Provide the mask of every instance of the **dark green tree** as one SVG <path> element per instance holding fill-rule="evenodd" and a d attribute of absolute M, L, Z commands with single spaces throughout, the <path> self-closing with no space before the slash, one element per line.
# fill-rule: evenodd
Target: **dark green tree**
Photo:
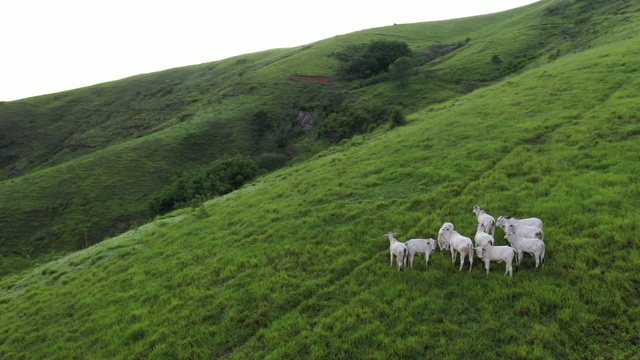
<path fill-rule="evenodd" d="M 413 62 L 411 57 L 407 56 L 399 57 L 395 62 L 391 64 L 390 69 L 390 73 L 392 78 L 399 83 L 402 87 L 406 87 L 408 85 L 412 67 L 413 67 Z"/>
<path fill-rule="evenodd" d="M 337 73 L 338 77 L 343 80 L 349 80 L 366 79 L 388 71 L 391 64 L 397 59 L 401 57 L 410 55 L 411 51 L 406 43 L 398 41 L 377 40 L 372 42 L 365 46 L 360 45 L 347 47 L 344 51 L 332 54 L 340 63 Z"/>

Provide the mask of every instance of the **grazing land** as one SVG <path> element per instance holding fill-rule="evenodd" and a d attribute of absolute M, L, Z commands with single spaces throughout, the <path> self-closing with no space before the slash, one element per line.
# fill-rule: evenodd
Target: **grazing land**
<path fill-rule="evenodd" d="M 640 354 L 640 186 L 640 5 L 628 1 L 546 1 L 499 14 L 433 23 L 399 25 L 344 35 L 295 49 L 276 50 L 0 105 L 0 124 L 13 135 L 0 137 L 8 154 L 28 154 L 2 168 L 7 177 L 15 168 L 23 174 L 0 182 L 3 269 L 6 274 L 0 280 L 0 357 L 15 359 L 313 358 L 574 359 L 630 359 Z M 382 36 L 403 40 L 427 62 L 416 61 L 406 86 L 384 76 L 341 84 L 362 101 L 403 106 L 406 126 L 383 125 L 340 141 L 300 141 L 315 148 L 303 157 L 299 152 L 288 165 L 258 177 L 236 191 L 157 216 L 142 213 L 147 200 L 181 171 L 228 154 L 263 154 L 247 129 L 253 113 L 283 103 L 277 97 L 296 73 L 332 77 L 337 62 L 329 55 L 351 44 L 367 43 Z M 538 217 L 545 223 L 546 264 L 536 272 L 534 259 L 527 255 L 511 277 L 504 275 L 504 264 L 492 264 L 489 275 L 476 256 L 472 271 L 459 271 L 448 253 L 432 253 L 428 270 L 418 256 L 413 269 L 400 271 L 389 265 L 389 241 L 383 234 L 396 231 L 398 240 L 435 237 L 443 222 L 452 222 L 460 233 L 473 239 L 477 227 L 473 206 L 481 204 L 491 216 Z M 29 143 L 19 141 L 22 111 L 33 111 L 32 123 L 65 129 L 71 135 L 73 111 L 99 112 L 115 106 L 102 125 L 82 114 L 87 130 L 59 140 L 69 145 L 73 138 L 87 146 L 64 150 L 43 134 Z M 156 78 L 163 78 L 174 97 L 182 89 L 196 100 L 173 110 L 166 100 L 146 99 L 154 112 L 116 107 L 115 95 L 139 87 L 140 97 L 148 96 L 147 81 L 157 86 Z M 452 44 L 465 43 L 446 55 L 431 59 L 432 44 Z M 110 93 L 113 104 L 86 104 L 92 93 Z M 107 235 L 117 218 L 126 223 L 117 234 Z M 497 244 L 507 245 L 502 229 L 496 230 Z M 134 118 L 142 127 L 122 133 Z M 196 82 L 212 88 L 194 95 Z M 53 112 L 63 110 L 66 115 L 51 124 Z M 90 233 L 102 229 L 101 238 L 92 240 Z M 8 251 L 31 255 L 34 262 Z"/>

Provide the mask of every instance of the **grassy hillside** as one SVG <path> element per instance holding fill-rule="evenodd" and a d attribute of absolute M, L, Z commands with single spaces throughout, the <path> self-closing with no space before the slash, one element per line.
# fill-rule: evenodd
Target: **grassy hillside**
<path fill-rule="evenodd" d="M 353 107 L 399 106 L 406 114 L 453 99 L 527 69 L 533 69 L 567 55 L 633 35 L 637 6 L 626 2 L 560 0 L 544 2 L 502 13 L 447 21 L 399 25 L 357 32 L 290 49 L 281 49 L 240 56 L 222 61 L 153 73 L 66 92 L 0 104 L 0 199 L 0 227 L 5 229 L 0 235 L 0 274 L 10 273 L 96 243 L 150 220 L 149 203 L 172 179 L 185 171 L 204 166 L 226 155 L 245 154 L 258 160 L 278 156 L 295 162 L 306 159 L 326 147 L 326 141 L 314 137 L 320 130 L 322 117 L 338 95 L 349 100 Z M 334 54 L 352 46 L 362 45 L 376 40 L 403 41 L 413 50 L 413 65 L 407 85 L 401 86 L 386 73 L 371 79 L 337 83 L 331 86 L 301 83 L 292 79 L 295 74 L 334 76 L 338 64 Z M 263 112 L 280 121 L 269 134 L 255 129 L 254 114 Z M 314 127 L 303 135 L 296 117 L 302 111 L 317 115 Z"/>
<path fill-rule="evenodd" d="M 640 337 L 640 253 L 636 250 L 640 208 L 640 97 L 640 36 L 631 30 L 640 24 L 639 7 L 622 1 L 607 3 L 601 14 L 591 14 L 584 24 L 607 24 L 586 32 L 589 41 L 574 41 L 573 53 L 567 53 L 569 42 L 559 46 L 561 56 L 536 57 L 522 72 L 447 102 L 420 107 L 410 114 L 407 126 L 355 137 L 320 153 L 306 162 L 276 171 L 231 194 L 206 202 L 202 207 L 179 210 L 119 236 L 0 281 L 0 354 L 6 358 L 98 359 L 107 358 L 315 358 L 582 359 L 601 358 L 626 359 L 638 357 Z M 532 258 L 527 256 L 512 278 L 503 277 L 504 264 L 493 264 L 488 277 L 476 257 L 472 272 L 458 272 L 447 254 L 433 254 L 429 270 L 418 260 L 415 269 L 400 272 L 388 266 L 388 240 L 381 235 L 396 230 L 401 241 L 414 237 L 435 237 L 442 222 L 451 221 L 462 234 L 472 237 L 475 231 L 474 205 L 483 205 L 493 216 L 538 217 L 545 221 L 546 267 L 536 272 Z M 594 2 L 555 1 L 495 16 L 506 20 L 509 14 L 562 20 Z M 146 137 L 114 147 L 126 155 L 152 139 Z M 37 182 L 36 176 L 57 177 L 40 172 L 12 180 Z M 497 242 L 506 243 L 498 229 Z M 373 93 L 389 84 L 369 88 Z M 474 44 L 462 50 L 469 56 Z M 112 157 L 108 151 L 94 155 Z M 354 90 L 365 94 L 367 86 Z"/>

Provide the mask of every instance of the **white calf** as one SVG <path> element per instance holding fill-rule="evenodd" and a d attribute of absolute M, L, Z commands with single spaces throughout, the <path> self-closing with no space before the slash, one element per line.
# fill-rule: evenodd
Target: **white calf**
<path fill-rule="evenodd" d="M 413 268 L 413 263 L 415 253 L 424 253 L 427 269 L 428 265 L 430 254 L 434 252 L 436 247 L 435 239 L 428 238 L 430 239 L 414 239 L 408 240 L 405 244 L 407 248 L 408 254 L 408 263 L 411 268 Z"/>
<path fill-rule="evenodd" d="M 399 271 L 402 267 L 406 267 L 407 254 L 408 254 L 406 245 L 403 243 L 398 241 L 393 237 L 398 233 L 388 233 L 382 236 L 389 237 L 390 245 L 390 266 L 394 265 L 393 264 L 393 260 L 394 254 L 396 257 L 396 261 Z"/>
<path fill-rule="evenodd" d="M 478 223 L 484 226 L 486 232 L 493 236 L 495 233 L 496 224 L 495 220 L 491 215 L 487 214 L 482 206 L 474 206 L 473 211 L 477 217 Z"/>
<path fill-rule="evenodd" d="M 517 254 L 517 265 L 519 266 L 522 259 L 523 253 L 528 253 L 535 257 L 536 263 L 536 270 L 541 262 L 543 268 L 544 266 L 545 244 L 542 240 L 535 238 L 526 238 L 521 236 L 516 233 L 512 232 L 508 232 L 505 237 L 510 243 L 512 247 L 516 250 Z"/>
<path fill-rule="evenodd" d="M 516 256 L 516 263 L 517 261 L 517 253 L 515 249 L 509 246 L 498 246 L 486 245 L 484 246 L 477 246 L 475 249 L 477 253 L 479 258 L 483 259 L 485 264 L 486 274 L 488 275 L 490 267 L 490 262 L 493 261 L 500 263 L 504 261 L 506 264 L 506 268 L 504 276 L 508 274 L 512 277 L 513 270 L 512 263 L 514 256 Z"/>
<path fill-rule="evenodd" d="M 461 256 L 460 261 L 460 266 L 459 271 L 461 270 L 464 264 L 464 260 L 465 256 L 468 256 L 470 264 L 469 271 L 473 270 L 472 269 L 473 257 L 473 246 L 471 240 L 467 237 L 460 235 L 457 231 L 453 230 L 453 224 L 450 224 L 443 227 L 443 234 L 449 243 L 452 257 L 452 263 L 454 263 L 457 256 L 457 252 L 459 252 Z"/>
<path fill-rule="evenodd" d="M 530 218 L 524 219 L 508 218 L 504 216 L 499 216 L 497 222 L 496 220 L 496 225 L 500 227 L 504 230 L 506 225 L 511 224 L 517 225 L 532 226 L 537 227 L 543 230 L 543 221 L 538 218 Z"/>

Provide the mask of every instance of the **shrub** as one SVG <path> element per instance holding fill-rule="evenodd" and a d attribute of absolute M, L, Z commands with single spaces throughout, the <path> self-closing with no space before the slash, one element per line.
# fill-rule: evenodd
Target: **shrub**
<path fill-rule="evenodd" d="M 343 111 L 331 114 L 323 121 L 320 133 L 323 138 L 336 142 L 354 135 L 370 132 L 380 125 L 387 123 L 393 127 L 406 124 L 405 118 L 399 107 L 373 106 L 354 106 L 346 107 Z"/>
<path fill-rule="evenodd" d="M 215 161 L 210 165 L 204 168 L 191 171 L 183 174 L 172 183 L 164 187 L 160 193 L 152 200 L 149 206 L 152 212 L 156 214 L 162 214 L 186 205 L 194 199 L 203 199 L 210 198 L 228 193 L 239 188 L 247 182 L 253 179 L 258 173 L 258 166 L 255 161 L 246 156 L 236 156 L 234 157 L 226 157 Z"/>
<path fill-rule="evenodd" d="M 262 153 L 256 157 L 256 162 L 259 167 L 266 170 L 270 172 L 280 168 L 284 166 L 288 160 L 287 156 L 283 154 L 279 153 Z"/>

